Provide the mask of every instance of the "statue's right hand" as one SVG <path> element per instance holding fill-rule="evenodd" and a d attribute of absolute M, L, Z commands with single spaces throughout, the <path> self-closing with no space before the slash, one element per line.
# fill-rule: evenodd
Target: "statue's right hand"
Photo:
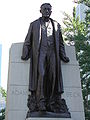
<path fill-rule="evenodd" d="M 27 57 L 21 56 L 21 60 L 28 60 L 28 58 Z"/>

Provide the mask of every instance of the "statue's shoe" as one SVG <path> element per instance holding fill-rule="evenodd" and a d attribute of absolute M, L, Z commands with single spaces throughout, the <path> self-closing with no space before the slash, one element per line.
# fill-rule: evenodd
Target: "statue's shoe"
<path fill-rule="evenodd" d="M 46 107 L 44 106 L 39 106 L 38 110 L 41 111 L 46 111 Z"/>
<path fill-rule="evenodd" d="M 41 111 L 46 111 L 45 101 L 44 103 L 44 101 L 40 101 L 37 106 L 38 106 L 38 110 Z"/>

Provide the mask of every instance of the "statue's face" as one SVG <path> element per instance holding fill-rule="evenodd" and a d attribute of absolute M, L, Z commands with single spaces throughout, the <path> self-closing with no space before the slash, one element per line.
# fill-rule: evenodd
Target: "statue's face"
<path fill-rule="evenodd" d="M 50 17 L 52 11 L 51 10 L 51 6 L 46 4 L 41 7 L 41 11 L 40 11 L 43 17 Z"/>

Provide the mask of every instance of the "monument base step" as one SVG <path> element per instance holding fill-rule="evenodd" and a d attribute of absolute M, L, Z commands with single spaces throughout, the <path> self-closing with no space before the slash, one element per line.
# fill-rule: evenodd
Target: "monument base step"
<path fill-rule="evenodd" d="M 28 118 L 25 120 L 74 120 L 71 118 Z"/>
<path fill-rule="evenodd" d="M 32 117 L 36 118 L 40 117 L 38 118 L 71 118 L 71 114 L 69 112 L 65 113 L 57 113 L 45 111 L 42 112 L 38 111 L 34 112 L 30 112 L 28 111 L 26 119 L 27 118 L 34 118 Z"/>

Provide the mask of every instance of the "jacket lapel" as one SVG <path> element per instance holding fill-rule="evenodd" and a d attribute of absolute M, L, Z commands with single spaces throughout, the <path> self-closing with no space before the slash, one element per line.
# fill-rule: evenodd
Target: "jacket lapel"
<path fill-rule="evenodd" d="M 53 19 L 50 18 L 52 23 L 53 28 L 53 32 L 55 40 L 56 42 L 57 37 L 57 33 L 58 29 L 57 22 L 54 22 Z"/>
<path fill-rule="evenodd" d="M 38 31 L 39 39 L 38 40 L 40 41 L 38 41 L 40 45 L 41 37 L 41 21 L 40 23 L 41 19 L 40 17 L 38 20 Z"/>

